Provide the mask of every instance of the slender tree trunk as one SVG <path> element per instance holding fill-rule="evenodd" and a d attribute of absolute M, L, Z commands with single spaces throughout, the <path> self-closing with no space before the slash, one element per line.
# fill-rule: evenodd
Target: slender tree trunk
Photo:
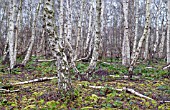
<path fill-rule="evenodd" d="M 101 36 L 101 7 L 102 3 L 101 0 L 96 0 L 96 19 L 95 24 L 96 22 L 96 26 L 95 29 L 96 27 L 96 32 L 94 40 L 94 49 L 92 55 L 92 60 L 91 58 L 90 64 L 88 68 L 87 73 L 90 73 L 95 69 L 99 55 L 99 48 Z"/>
<path fill-rule="evenodd" d="M 93 4 L 92 6 L 93 2 L 92 0 L 89 13 L 89 23 L 88 28 L 87 37 L 84 50 L 85 52 L 85 56 L 89 55 L 88 54 L 88 49 L 90 41 L 90 37 L 92 29 L 92 20 L 93 8 Z"/>
<path fill-rule="evenodd" d="M 147 61 L 148 60 L 149 48 L 149 44 L 150 32 L 151 30 L 149 25 L 148 33 L 146 38 L 145 47 L 144 56 L 144 60 Z"/>
<path fill-rule="evenodd" d="M 128 25 L 128 10 L 129 0 L 125 0 L 123 1 L 123 5 L 124 19 L 124 34 L 122 48 L 122 64 L 127 66 L 130 65 L 130 44 L 128 34 L 129 29 L 127 28 L 129 28 Z"/>
<path fill-rule="evenodd" d="M 157 15 L 156 22 L 156 40 L 154 45 L 153 52 L 156 53 L 159 41 L 159 23 L 160 19 L 159 18 L 161 10 L 162 0 L 160 0 L 160 2 L 157 12 L 158 10 L 156 17 Z"/>
<path fill-rule="evenodd" d="M 17 54 L 18 40 L 18 35 L 20 31 L 21 27 L 20 22 L 21 22 L 22 8 L 22 0 L 20 0 L 20 4 L 18 9 L 19 9 L 16 21 L 16 25 L 15 36 L 15 40 L 14 53 L 14 61 L 16 65 Z"/>
<path fill-rule="evenodd" d="M 170 62 L 170 0 L 168 0 L 168 18 L 167 16 L 168 21 L 167 26 L 168 24 L 167 33 L 167 64 L 169 64 Z"/>
<path fill-rule="evenodd" d="M 149 26 L 150 22 L 150 0 L 147 0 L 146 5 L 146 19 L 144 31 L 142 36 L 139 41 L 135 54 L 133 59 L 132 59 L 128 72 L 129 70 L 130 79 L 132 76 L 134 67 L 136 63 L 136 62 L 138 59 L 142 46 L 143 42 L 145 39 L 148 33 Z"/>
<path fill-rule="evenodd" d="M 166 37 L 165 36 L 166 32 L 165 34 L 166 26 L 164 26 L 164 21 L 162 21 L 162 32 L 161 41 L 159 47 L 159 58 L 163 58 L 164 57 L 164 53 L 165 39 Z"/>
<path fill-rule="evenodd" d="M 59 16 L 60 30 L 59 37 L 57 36 L 54 30 L 54 15 L 53 0 L 46 0 L 45 5 L 45 17 L 48 40 L 50 44 L 50 49 L 51 47 L 53 57 L 58 60 L 55 63 L 57 68 L 58 82 L 58 86 L 59 90 L 63 90 L 66 91 L 70 89 L 71 87 L 71 81 L 69 75 L 70 77 L 68 70 L 69 65 L 68 64 L 67 58 L 68 58 L 66 54 L 65 55 L 65 51 L 67 52 L 67 48 L 66 50 L 64 49 L 63 44 L 64 39 L 63 34 L 63 25 L 64 27 L 63 18 L 63 0 L 60 0 L 60 12 Z"/>
<path fill-rule="evenodd" d="M 76 51 L 74 60 L 76 60 L 79 55 L 79 49 L 81 48 L 79 48 L 82 36 L 82 31 L 83 33 L 82 26 L 83 14 L 84 12 L 83 11 L 85 0 L 81 0 L 82 2 L 81 7 L 80 16 L 79 14 L 80 18 L 78 24 L 78 32 L 76 46 Z"/>
<path fill-rule="evenodd" d="M 36 29 L 36 23 L 37 19 L 36 19 L 38 16 L 39 11 L 41 3 L 42 3 L 42 0 L 40 0 L 35 13 L 33 16 L 33 20 L 32 29 L 31 42 L 28 49 L 25 57 L 23 61 L 22 62 L 23 65 L 25 65 L 28 61 L 30 58 L 34 43 L 35 39 Z"/>
<path fill-rule="evenodd" d="M 135 34 L 133 47 L 132 58 L 133 60 L 134 56 L 134 55 L 136 51 L 137 42 L 138 32 L 138 27 L 139 21 L 138 23 L 139 19 L 139 0 L 136 0 L 135 2 L 136 8 L 135 12 L 136 10 L 135 15 Z"/>
<path fill-rule="evenodd" d="M 13 68 L 15 64 L 14 53 L 14 32 L 15 22 L 15 18 L 16 14 L 15 16 L 16 12 L 15 14 L 16 8 L 16 2 L 18 1 L 14 0 L 10 0 L 10 13 L 9 28 L 8 33 L 9 45 L 9 49 L 10 63 L 10 69 L 14 69 Z"/>

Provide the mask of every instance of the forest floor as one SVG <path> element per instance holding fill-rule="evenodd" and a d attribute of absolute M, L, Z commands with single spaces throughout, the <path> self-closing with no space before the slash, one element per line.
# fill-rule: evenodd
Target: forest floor
<path fill-rule="evenodd" d="M 37 82 L 14 86 L 9 88 L 10 92 L 8 91 L 0 91 L 0 109 L 3 110 L 51 110 L 113 110 L 149 110 L 170 110 L 170 102 L 164 102 L 166 101 L 170 101 L 170 79 L 168 71 L 164 70 L 161 70 L 162 66 L 165 65 L 165 62 L 161 61 L 157 63 L 144 64 L 140 64 L 136 67 L 134 71 L 137 78 L 130 80 L 120 77 L 127 75 L 127 68 L 122 66 L 118 63 L 114 63 L 108 64 L 102 62 L 98 63 L 98 68 L 99 66 L 110 74 L 101 77 L 100 74 L 94 73 L 93 77 L 90 81 L 86 81 L 74 80 L 77 79 L 73 76 L 72 84 L 73 88 L 70 93 L 62 93 L 58 91 L 57 84 L 57 79 L 47 80 L 49 81 Z M 9 84 L 18 82 L 27 81 L 33 79 L 47 77 L 52 77 L 56 76 L 56 72 L 54 64 L 50 62 L 35 63 L 34 61 L 30 61 L 25 68 L 17 68 L 10 73 L 6 69 L 5 71 L 6 66 L 0 64 L 0 89 Z M 129 92 L 130 91 L 120 91 L 118 90 L 126 87 L 132 89 L 137 92 L 145 96 L 152 98 L 154 100 L 144 98 Z M 80 62 L 77 64 L 77 68 L 82 72 L 87 69 L 88 64 Z M 13 91 L 17 89 L 19 91 Z"/>

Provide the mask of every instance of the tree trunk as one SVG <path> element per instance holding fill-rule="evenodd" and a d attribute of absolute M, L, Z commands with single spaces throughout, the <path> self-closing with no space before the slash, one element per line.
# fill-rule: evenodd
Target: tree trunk
<path fill-rule="evenodd" d="M 90 64 L 87 71 L 87 74 L 91 73 L 95 68 L 96 66 L 99 55 L 99 48 L 101 36 L 101 7 L 102 3 L 101 0 L 96 0 L 96 19 L 95 24 L 96 22 L 96 28 L 95 26 L 96 30 L 94 41 L 94 49 L 92 54 L 92 58 L 90 62 Z"/>
<path fill-rule="evenodd" d="M 142 36 L 139 41 L 135 54 L 132 60 L 128 71 L 129 71 L 130 79 L 132 76 L 134 67 L 136 63 L 136 62 L 138 59 L 142 46 L 143 42 L 145 39 L 148 33 L 149 26 L 150 22 L 150 0 L 147 0 L 146 9 L 146 19 L 144 31 Z"/>
<path fill-rule="evenodd" d="M 123 5 L 124 19 L 124 34 L 122 48 L 122 65 L 124 65 L 129 66 L 130 64 L 130 44 L 128 34 L 129 29 L 127 28 L 129 28 L 128 25 L 128 10 L 129 0 L 125 0 L 123 1 Z"/>
<path fill-rule="evenodd" d="M 135 2 L 136 8 L 135 12 L 136 10 L 135 15 L 135 34 L 133 47 L 132 56 L 132 60 L 134 57 L 134 55 L 136 51 L 137 42 L 138 32 L 138 25 L 139 21 L 138 23 L 139 19 L 139 0 L 136 0 Z"/>
<path fill-rule="evenodd" d="M 83 14 L 84 12 L 83 11 L 85 0 L 80 0 L 82 1 L 81 5 L 81 9 L 79 17 L 80 18 L 78 24 L 78 32 L 76 46 L 76 51 L 74 60 L 76 60 L 79 55 L 79 49 L 81 48 L 79 48 L 81 41 L 82 35 L 83 29 L 82 31 L 82 26 Z M 82 40 L 83 40 L 83 39 L 82 38 Z"/>
<path fill-rule="evenodd" d="M 52 50 L 52 54 L 55 59 L 57 59 L 57 61 L 55 63 L 57 68 L 58 82 L 58 86 L 59 90 L 63 90 L 66 91 L 70 89 L 71 87 L 71 81 L 69 75 L 68 68 L 68 64 L 67 57 L 65 53 L 66 50 L 64 49 L 63 44 L 64 39 L 63 36 L 63 4 L 64 1 L 62 0 L 60 0 L 60 12 L 59 16 L 60 28 L 60 32 L 59 37 L 57 36 L 54 30 L 54 15 L 53 0 L 46 0 L 45 5 L 45 11 L 44 16 L 46 20 L 46 28 L 47 32 L 48 40 L 50 44 L 50 49 Z"/>
<path fill-rule="evenodd" d="M 10 69 L 14 69 L 13 68 L 15 64 L 14 53 L 14 33 L 15 21 L 16 19 L 15 18 L 16 14 L 15 16 L 16 12 L 15 14 L 16 9 L 16 5 L 17 1 L 15 0 L 10 0 L 10 12 L 9 27 L 8 35 L 9 45 L 9 54 L 10 58 L 9 56 L 10 60 Z"/>
<path fill-rule="evenodd" d="M 149 26 L 148 33 L 146 38 L 145 47 L 144 56 L 144 60 L 147 61 L 148 60 L 149 48 L 149 42 L 150 32 L 151 30 Z"/>
<path fill-rule="evenodd" d="M 31 56 L 31 54 L 33 47 L 35 39 L 36 29 L 36 23 L 37 19 L 36 18 L 38 17 L 38 13 L 40 8 L 40 4 L 42 3 L 42 0 L 40 0 L 35 13 L 33 16 L 33 20 L 32 29 L 31 42 L 28 49 L 25 57 L 23 61 L 22 62 L 23 66 L 24 65 L 27 63 Z"/>
<path fill-rule="evenodd" d="M 154 54 L 156 53 L 159 41 L 159 23 L 160 19 L 159 18 L 161 10 L 162 0 L 160 0 L 160 3 L 157 10 L 157 13 L 156 18 L 157 16 L 156 21 L 156 39 L 153 50 Z"/>
<path fill-rule="evenodd" d="M 170 62 L 170 0 L 168 0 L 168 18 L 167 16 L 168 21 L 167 26 L 168 24 L 167 33 L 167 64 L 169 64 Z"/>
<path fill-rule="evenodd" d="M 84 50 L 85 52 L 85 56 L 89 55 L 88 54 L 88 49 L 90 41 L 90 36 L 92 29 L 92 20 L 93 8 L 93 4 L 92 6 L 93 2 L 92 0 L 89 13 L 89 23 L 88 28 L 87 37 Z"/>

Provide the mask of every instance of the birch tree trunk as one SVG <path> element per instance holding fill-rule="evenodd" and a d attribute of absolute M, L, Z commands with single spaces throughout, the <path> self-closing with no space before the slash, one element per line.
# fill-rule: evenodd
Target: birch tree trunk
<path fill-rule="evenodd" d="M 36 29 L 36 23 L 38 16 L 39 11 L 41 3 L 42 3 L 42 0 L 40 0 L 37 6 L 36 12 L 34 13 L 33 18 L 32 30 L 31 41 L 31 42 L 28 49 L 25 57 L 23 61 L 22 62 L 23 65 L 25 65 L 28 61 L 30 58 L 34 43 L 35 39 Z"/>
<path fill-rule="evenodd" d="M 10 15 L 9 22 L 9 26 L 8 35 L 9 45 L 9 49 L 10 63 L 10 69 L 14 69 L 13 68 L 15 64 L 14 51 L 14 33 L 15 21 L 16 19 L 15 18 L 16 14 L 15 16 L 16 12 L 15 14 L 16 8 L 16 6 L 17 0 L 10 0 L 10 13 L 9 17 Z"/>
<path fill-rule="evenodd" d="M 90 62 L 90 64 L 87 71 L 87 74 L 91 73 L 95 68 L 96 66 L 99 55 L 99 48 L 101 36 L 101 7 L 102 3 L 101 0 L 96 0 L 96 19 L 95 24 L 96 22 L 96 28 L 95 26 L 96 30 L 94 41 L 94 49 L 92 54 L 92 58 Z"/>
<path fill-rule="evenodd" d="M 139 41 L 135 54 L 132 60 L 128 71 L 129 71 L 130 79 L 132 77 L 133 71 L 135 65 L 137 60 L 138 60 L 139 54 L 141 50 L 143 42 L 145 39 L 148 33 L 149 26 L 150 22 L 150 0 L 147 0 L 146 5 L 146 19 L 144 31 L 142 36 Z"/>
<path fill-rule="evenodd" d="M 16 65 L 17 54 L 18 40 L 18 34 L 20 31 L 21 27 L 20 22 L 21 22 L 22 8 L 22 0 L 20 0 L 20 4 L 18 10 L 19 8 L 18 12 L 18 16 L 16 12 L 17 17 L 16 20 L 16 25 L 15 36 L 15 40 L 14 53 L 14 61 Z"/>
<path fill-rule="evenodd" d="M 154 45 L 153 52 L 156 53 L 159 41 L 159 18 L 161 10 L 162 0 L 160 0 L 160 3 L 157 10 L 158 11 L 156 17 L 157 15 L 156 22 L 156 40 Z"/>
<path fill-rule="evenodd" d="M 44 15 L 46 23 L 46 27 L 48 39 L 52 53 L 53 57 L 58 60 L 55 63 L 57 68 L 58 80 L 58 86 L 59 90 L 65 90 L 65 91 L 70 89 L 71 87 L 71 82 L 70 77 L 68 71 L 68 64 L 67 57 L 64 51 L 65 51 L 64 47 L 63 46 L 64 37 L 63 36 L 63 4 L 63 0 L 60 0 L 60 15 L 59 13 L 60 32 L 59 37 L 56 36 L 54 29 L 54 15 L 53 0 L 45 0 L 45 15 Z"/>
<path fill-rule="evenodd" d="M 92 29 L 92 20 L 93 8 L 93 4 L 92 6 L 93 2 L 92 0 L 89 13 L 89 21 L 88 28 L 87 37 L 84 50 L 85 52 L 85 56 L 89 55 L 88 54 L 88 49 L 90 41 L 90 36 Z"/>
<path fill-rule="evenodd" d="M 135 15 L 135 34 L 133 47 L 132 56 L 131 58 L 133 59 L 134 57 L 134 55 L 136 51 L 137 42 L 138 32 L 138 25 L 139 21 L 138 23 L 139 19 L 139 0 L 136 0 L 135 2 L 136 8 L 135 12 L 136 10 Z"/>
<path fill-rule="evenodd" d="M 165 27 L 163 22 L 165 21 L 162 21 L 162 32 L 161 41 L 159 47 L 159 58 L 163 58 L 164 57 L 164 53 L 165 39 L 166 37 L 165 36 L 166 32 L 165 34 L 166 30 L 165 32 L 166 28 L 166 25 Z"/>
<path fill-rule="evenodd" d="M 123 0 L 123 5 L 124 19 L 124 34 L 122 48 L 122 65 L 126 65 L 126 66 L 130 65 L 130 43 L 129 45 L 130 41 L 129 43 L 128 30 L 129 32 L 128 25 L 128 10 L 129 0 Z"/>
<path fill-rule="evenodd" d="M 145 42 L 146 40 L 145 45 L 145 49 L 144 56 L 144 60 L 147 61 L 148 60 L 149 48 L 149 40 L 151 28 L 150 30 L 151 26 L 150 28 L 150 23 L 149 25 L 148 32 Z"/>
<path fill-rule="evenodd" d="M 168 0 L 168 18 L 167 16 L 168 21 L 167 26 L 168 24 L 167 33 L 167 64 L 169 64 L 170 62 L 170 0 Z"/>
<path fill-rule="evenodd" d="M 83 11 L 85 0 L 80 0 L 82 1 L 81 6 L 80 16 L 79 19 L 80 17 L 78 24 L 78 32 L 76 46 L 76 51 L 74 60 L 76 60 L 79 54 L 79 48 L 82 36 L 82 31 L 83 33 L 82 29 L 82 25 L 83 15 Z"/>

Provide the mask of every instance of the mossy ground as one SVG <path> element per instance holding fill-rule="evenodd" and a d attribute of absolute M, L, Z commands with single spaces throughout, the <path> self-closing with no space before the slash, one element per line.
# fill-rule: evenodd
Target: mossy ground
<path fill-rule="evenodd" d="M 79 109 L 86 110 L 94 110 L 92 109 L 101 110 L 118 110 L 116 109 L 123 110 L 158 110 L 156 109 L 163 110 L 170 110 L 170 103 L 160 103 L 159 101 L 165 100 L 170 102 L 170 82 L 169 75 L 168 71 L 161 70 L 161 68 L 166 62 L 161 61 L 157 63 L 145 64 L 141 64 L 136 67 L 134 71 L 136 75 L 141 75 L 142 77 L 138 80 L 116 79 L 108 80 L 102 77 L 96 78 L 98 77 L 92 78 L 91 82 L 87 81 L 82 81 L 74 80 L 76 77 L 72 77 L 73 79 L 72 83 L 74 88 L 68 93 L 62 93 L 58 91 L 57 84 L 57 79 L 52 80 L 43 82 L 39 82 L 17 86 L 10 89 L 12 90 L 19 89 L 19 92 L 9 93 L 0 93 L 0 109 L 5 110 L 19 110 L 17 109 L 26 110 L 63 110 L 75 110 Z M 56 72 L 54 64 L 49 62 L 45 62 L 37 64 L 31 60 L 24 69 L 17 69 L 13 70 L 11 74 L 6 70 L 6 66 L 1 65 L 0 69 L 3 70 L 0 74 L 0 87 L 8 83 L 24 81 L 47 76 L 48 77 L 55 76 Z M 97 68 L 100 66 L 101 67 L 109 72 L 109 74 L 116 75 L 127 75 L 127 68 L 122 66 L 117 63 L 109 65 L 104 63 L 100 62 Z M 140 93 L 154 99 L 154 101 L 145 99 L 126 92 L 122 92 L 116 91 L 110 88 L 110 87 L 118 89 L 125 87 L 131 88 Z M 81 72 L 85 71 L 88 65 L 89 64 L 77 63 L 77 66 Z M 89 85 L 98 86 L 104 86 L 107 88 L 99 89 L 89 88 Z M 154 68 L 146 68 L 146 66 L 151 66 Z"/>

